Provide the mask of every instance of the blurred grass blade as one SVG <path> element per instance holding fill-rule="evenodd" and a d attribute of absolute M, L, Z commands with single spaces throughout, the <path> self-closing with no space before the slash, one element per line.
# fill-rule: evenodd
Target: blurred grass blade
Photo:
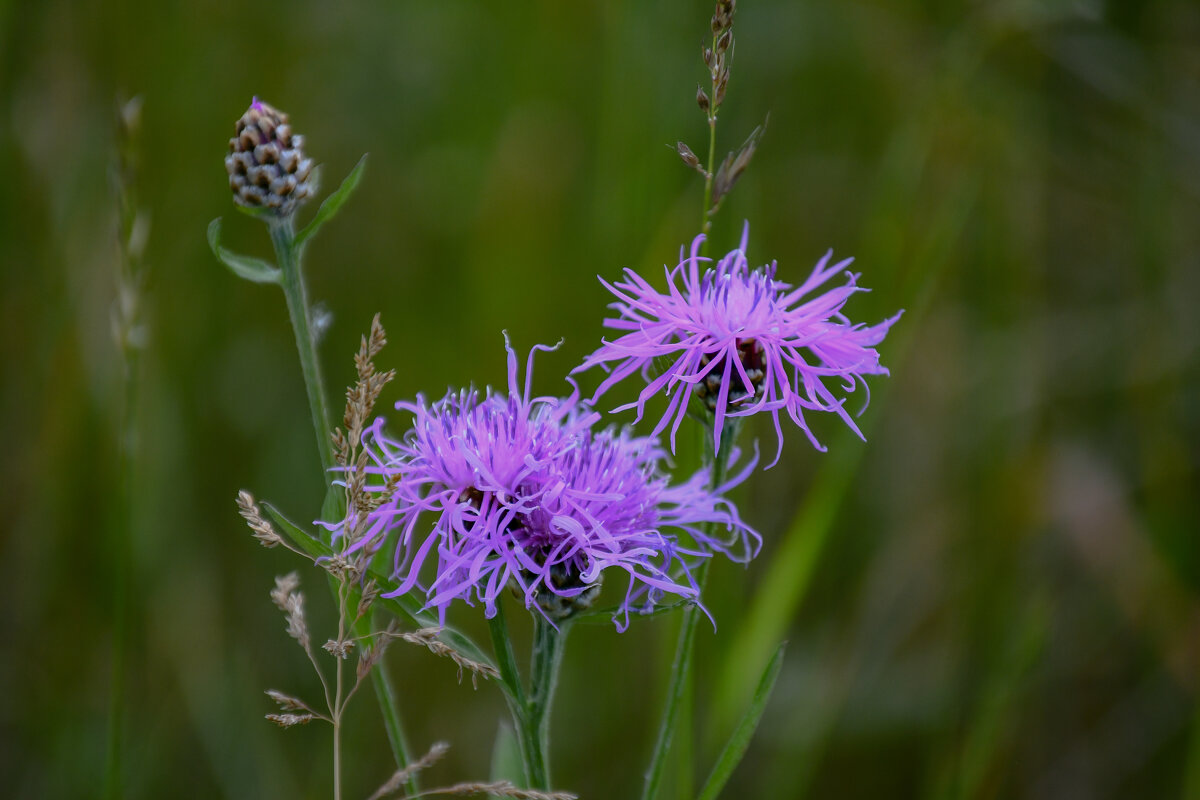
<path fill-rule="evenodd" d="M 758 686 L 749 705 L 718 758 L 698 797 L 698 800 L 715 800 L 742 759 L 761 718 L 778 677 L 782 666 L 786 642 L 779 645 L 759 680 Z"/>
<path fill-rule="evenodd" d="M 694 606 L 685 610 L 679 632 L 666 700 L 659 731 L 646 777 L 641 800 L 655 800 L 662 780 L 667 758 L 678 722 L 680 707 L 688 686 L 693 662 L 695 632 L 700 613 Z M 703 585 L 706 562 L 697 571 L 697 583 Z"/>
<path fill-rule="evenodd" d="M 775 554 L 725 660 L 713 706 L 717 725 L 728 725 L 749 691 L 749 679 L 758 663 L 765 663 L 774 644 L 782 638 L 808 588 L 815 568 L 842 503 L 849 494 L 865 448 L 844 430 L 837 441 L 831 443 L 825 460 Z M 900 371 L 954 249 L 976 207 L 979 194 L 979 180 L 975 174 L 965 174 L 948 190 L 931 227 L 911 261 L 924 267 L 900 296 L 912 299 L 903 321 L 890 337 L 896 371 Z M 874 414 L 859 426 L 869 438 L 891 389 L 886 383 L 874 392 Z"/>
<path fill-rule="evenodd" d="M 217 259 L 239 277 L 255 283 L 270 283 L 279 284 L 281 280 L 281 271 L 260 259 L 239 254 L 222 247 L 220 243 L 220 234 L 221 218 L 216 218 L 209 225 L 207 235 L 209 245 Z"/>
<path fill-rule="evenodd" d="M 372 684 L 380 701 L 378 704 L 391 749 L 398 769 L 405 769 L 413 762 L 398 710 L 398 702 L 394 688 L 382 663 L 371 671 Z M 406 784 L 409 793 L 414 794 L 419 790 L 418 775 L 414 770 Z M 360 620 L 355 632 L 361 636 L 361 628 L 370 628 L 366 620 Z M 376 623 L 377 628 L 382 627 Z"/>
<path fill-rule="evenodd" d="M 778 549 L 772 554 L 771 567 L 760 584 L 753 604 L 737 631 L 736 639 L 729 648 L 715 700 L 716 722 L 723 727 L 730 723 L 747 693 L 748 679 L 765 659 L 767 642 L 781 637 L 804 596 L 840 506 L 863 455 L 863 447 L 854 447 L 847 435 L 830 446 L 829 459 L 824 462 Z"/>
<path fill-rule="evenodd" d="M 322 203 L 315 216 L 296 236 L 294 245 L 297 251 L 328 221 L 334 217 L 356 188 L 361 179 L 368 156 L 364 154 L 336 191 L 329 195 Z"/>
<path fill-rule="evenodd" d="M 490 780 L 494 782 L 505 781 L 510 781 L 517 785 L 521 785 L 524 780 L 524 770 L 517 737 L 510 723 L 505 720 L 500 720 L 491 757 Z"/>

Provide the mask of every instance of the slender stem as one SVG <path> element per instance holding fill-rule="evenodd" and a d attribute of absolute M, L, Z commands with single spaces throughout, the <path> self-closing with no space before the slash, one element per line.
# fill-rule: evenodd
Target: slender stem
<path fill-rule="evenodd" d="M 664 711 L 642 794 L 643 800 L 653 800 L 657 797 L 666 764 L 666 760 L 677 724 L 686 684 L 685 672 L 689 671 L 698 618 L 697 608 L 693 606 L 685 610 L 679 631 Z M 703 589 L 708 567 L 707 561 L 700 564 L 696 570 L 697 584 Z"/>
<path fill-rule="evenodd" d="M 323 481 L 327 488 L 325 509 L 344 514 L 343 492 L 330 485 L 330 475 L 336 464 L 331 436 L 332 420 L 326 402 L 326 393 L 316 349 L 316 342 L 310 322 L 311 318 L 299 251 L 295 244 L 295 231 L 291 217 L 271 221 L 268 225 L 282 279 L 282 285 L 296 342 L 323 472 Z M 390 685 L 377 668 L 373 677 L 374 689 L 398 768 L 404 768 L 410 761 L 404 739 L 399 711 Z M 334 764 L 335 796 L 340 796 L 340 771 L 341 663 L 338 659 L 338 697 L 331 708 L 334 725 Z M 341 603 L 339 592 L 331 580 L 331 588 L 336 599 Z"/>
<path fill-rule="evenodd" d="M 345 703 L 343 699 L 343 658 L 335 655 L 336 671 L 336 685 L 334 705 L 331 710 L 334 722 L 333 751 L 334 779 L 334 800 L 341 800 L 341 749 L 340 744 L 341 724 Z M 339 618 L 337 642 L 344 642 L 346 638 L 346 601 L 348 589 L 344 582 L 339 584 L 337 593 Z"/>
<path fill-rule="evenodd" d="M 398 702 L 394 688 L 381 662 L 371 672 L 372 683 L 378 699 L 380 710 L 389 741 L 398 769 L 402 769 L 411 763 L 411 755 L 398 710 Z M 418 775 L 414 773 L 406 785 L 409 794 L 416 794 L 419 789 Z M 366 620 L 362 620 L 355 633 L 364 632 L 369 634 L 370 626 Z"/>
<path fill-rule="evenodd" d="M 526 703 L 526 698 L 515 656 L 502 602 L 497 602 L 497 613 L 488 621 L 498 669 L 502 680 L 508 689 L 506 696 L 523 708 Z"/>
<path fill-rule="evenodd" d="M 514 724 L 523 766 L 526 785 L 532 787 L 535 775 L 539 770 L 533 766 L 538 748 L 527 723 L 528 703 L 515 656 L 502 602 L 498 602 L 496 614 L 488 620 L 496 660 L 502 681 L 508 689 L 504 694 Z"/>
<path fill-rule="evenodd" d="M 535 614 L 530 687 L 523 737 L 529 742 L 532 756 L 528 759 L 531 789 L 549 790 L 551 776 L 549 764 L 549 736 L 550 712 L 562 658 L 568 622 L 561 622 L 562 628 L 558 629 L 539 614 Z"/>
<path fill-rule="evenodd" d="M 709 96 L 710 104 L 707 114 L 709 133 L 708 153 L 706 165 L 701 232 L 707 235 L 712 228 L 711 211 L 716 151 L 716 135 L 717 107 L 716 103 L 717 85 L 717 76 L 713 73 Z M 718 38 L 714 35 L 712 41 L 711 50 L 716 51 Z M 707 239 L 702 245 L 702 253 L 707 251 Z"/>
<path fill-rule="evenodd" d="M 681 717 L 692 720 L 694 695 L 691 669 L 697 625 L 702 613 L 698 605 L 692 605 L 685 610 L 679 631 L 665 706 L 643 791 L 642 800 L 655 800 L 658 795 L 672 742 Z M 712 456 L 710 487 L 714 492 L 723 483 L 736 432 L 733 425 L 724 431 L 721 450 Z M 709 561 L 700 562 L 695 571 L 695 581 L 702 596 L 707 581 Z M 691 747 L 681 748 L 679 769 L 681 774 L 692 775 Z M 707 533 L 711 534 L 713 525 L 709 523 Z M 683 735 L 691 736 L 690 726 Z M 690 783 L 690 776 L 683 784 Z"/>
<path fill-rule="evenodd" d="M 130 609 L 128 587 L 132 565 L 131 531 L 133 523 L 134 463 L 137 435 L 137 406 L 136 389 L 138 354 L 136 349 L 122 342 L 123 368 L 121 425 L 118 432 L 119 442 L 117 509 L 112 529 L 113 585 L 113 645 L 111 674 L 108 740 L 104 797 L 114 800 L 122 795 L 123 779 L 122 761 L 126 691 L 125 681 L 126 657 L 129 645 L 129 625 Z"/>
<path fill-rule="evenodd" d="M 329 480 L 328 475 L 335 466 L 333 446 L 331 439 L 331 418 L 326 404 L 324 385 L 316 350 L 316 343 L 311 327 L 308 300 L 299 257 L 294 243 L 295 233 L 291 217 L 271 221 L 269 229 L 282 279 L 282 284 L 295 337 L 320 456 L 327 486 Z"/>

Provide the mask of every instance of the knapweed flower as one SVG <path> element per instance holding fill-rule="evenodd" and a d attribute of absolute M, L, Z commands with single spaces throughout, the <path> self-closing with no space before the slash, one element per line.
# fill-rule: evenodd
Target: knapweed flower
<path fill-rule="evenodd" d="M 453 601 L 483 602 L 486 616 L 493 617 L 500 594 L 511 588 L 532 608 L 552 620 L 567 617 L 592 603 L 606 575 L 617 569 L 628 579 L 616 621 L 622 630 L 630 612 L 648 611 L 666 595 L 698 602 L 699 590 L 689 571 L 697 562 L 718 552 L 743 561 L 753 556 L 759 537 L 741 521 L 735 508 L 699 476 L 673 487 L 659 469 L 664 453 L 653 439 L 616 431 L 592 431 L 599 416 L 579 403 L 577 390 L 565 398 L 531 397 L 532 352 L 521 389 L 517 356 L 508 345 L 508 393 L 462 390 L 431 404 L 422 397 L 397 407 L 414 415 L 413 425 L 400 441 L 387 438 L 380 419 L 364 433 L 364 443 L 375 460 L 374 473 L 396 487 L 386 501 L 369 515 L 367 532 L 356 545 L 378 547 L 390 531 L 397 531 L 394 596 L 419 589 L 443 618 Z M 725 540 L 705 532 L 716 524 L 729 534 Z"/>
<path fill-rule="evenodd" d="M 647 401 L 661 390 L 669 395 L 668 407 L 654 429 L 655 436 L 671 424 L 671 444 L 694 396 L 702 403 L 712 421 L 715 448 L 719 448 L 725 420 L 765 412 L 772 416 L 779 444 L 773 465 L 782 449 L 781 411 L 786 413 L 818 449 L 824 450 L 805 421 L 804 410 L 836 413 L 861 437 L 861 432 L 845 408 L 846 401 L 826 381 L 838 382 L 844 395 L 866 384 L 864 375 L 888 373 L 875 349 L 900 314 L 873 326 L 852 323 L 841 310 L 853 293 L 867 290 L 857 285 L 858 274 L 844 272 L 852 258 L 829 266 L 832 251 L 826 254 L 798 288 L 777 280 L 775 263 L 751 271 L 746 258 L 747 224 L 740 246 L 701 273 L 703 235 L 696 237 L 686 258 L 681 250 L 679 265 L 666 269 L 667 291 L 659 291 L 631 269 L 626 269 L 626 281 L 602 282 L 619 300 L 610 306 L 620 316 L 604 320 L 604 326 L 628 332 L 596 349 L 576 371 L 600 365 L 610 372 L 597 389 L 592 402 L 628 375 L 639 371 L 647 383 L 637 400 L 613 410 L 636 408 L 640 420 Z M 843 271 L 847 282 L 805 299 Z"/>
<path fill-rule="evenodd" d="M 303 137 L 292 132 L 287 115 L 255 97 L 250 106 L 236 124 L 235 135 L 229 142 L 229 153 L 225 162 L 235 200 L 241 206 L 252 209 L 268 209 L 282 216 L 288 216 L 315 191 L 312 160 L 303 155 Z"/>

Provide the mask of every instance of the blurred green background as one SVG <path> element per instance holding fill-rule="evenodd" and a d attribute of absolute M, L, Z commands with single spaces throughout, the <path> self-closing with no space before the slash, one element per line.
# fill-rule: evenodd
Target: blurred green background
<path fill-rule="evenodd" d="M 331 388 L 349 382 L 358 337 L 379 310 L 392 338 L 380 361 L 399 370 L 384 402 L 504 379 L 502 328 L 520 348 L 566 339 L 559 352 L 538 358 L 537 390 L 550 392 L 599 340 L 606 293 L 596 279 L 632 265 L 652 277 L 697 231 L 701 185 L 667 147 L 682 138 L 700 152 L 706 130 L 694 101 L 710 1 L 165 3 L 146 0 L 0 2 L 0 441 L 4 441 L 0 600 L 0 795 L 25 798 L 99 796 L 103 783 L 121 530 L 131 537 L 124 793 L 130 797 L 329 797 L 328 729 L 278 730 L 265 721 L 267 687 L 314 695 L 318 685 L 266 596 L 274 576 L 300 566 L 289 553 L 259 549 L 236 516 L 235 491 L 246 487 L 304 520 L 319 512 L 319 465 L 281 293 L 237 280 L 215 262 L 203 239 L 208 221 L 223 215 L 228 245 L 268 257 L 264 228 L 233 210 L 221 161 L 235 121 L 255 94 L 289 112 L 331 190 L 364 151 L 372 155 L 360 192 L 308 250 L 309 289 L 334 317 L 321 351 Z M 799 280 L 827 248 L 855 257 L 869 288 L 847 311 L 870 323 L 903 306 L 908 312 L 880 349 L 893 377 L 873 381 L 865 445 L 824 419 L 815 425 L 831 452 L 819 455 L 792 429 L 781 465 L 756 475 L 736 497 L 766 543 L 749 570 L 721 564 L 709 586 L 718 632 L 701 627 L 695 744 L 701 779 L 773 644 L 787 637 L 788 656 L 764 723 L 724 796 L 798 798 L 1200 798 L 1200 224 L 1200 5 L 1186 1 L 745 0 L 739 5 L 733 78 L 718 134 L 724 152 L 771 112 L 770 127 L 749 172 L 723 206 L 714 248 L 728 250 L 749 218 L 751 263 L 778 259 L 781 278 Z M 620 635 L 601 625 L 572 634 L 554 722 L 555 782 L 588 798 L 635 796 L 650 750 L 677 619 L 657 618 Z M 149 337 L 136 374 L 131 526 L 122 523 L 119 459 L 122 359 L 110 333 L 118 260 L 114 185 L 118 97 L 143 97 L 138 203 L 151 215 L 143 312 Z M 387 658 L 416 750 L 444 738 L 455 747 L 430 777 L 447 781 L 485 778 L 502 702 L 494 686 L 457 685 L 451 665 L 402 644 Z M 366 797 L 393 769 L 369 691 L 348 720 L 346 796 Z M 332 618 L 319 572 L 302 568 L 317 626 Z M 455 621 L 479 632 L 477 608 Z"/>

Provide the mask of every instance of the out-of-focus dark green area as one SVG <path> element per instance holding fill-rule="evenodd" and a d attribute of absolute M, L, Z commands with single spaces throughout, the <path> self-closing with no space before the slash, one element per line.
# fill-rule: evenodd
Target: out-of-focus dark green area
<path fill-rule="evenodd" d="M 902 306 L 908 311 L 881 349 L 893 377 L 873 381 L 865 445 L 822 420 L 823 455 L 792 429 L 782 462 L 738 491 L 743 514 L 764 533 L 763 555 L 746 571 L 722 564 L 709 586 L 717 633 L 702 628 L 695 744 L 701 779 L 776 639 L 791 641 L 771 706 L 727 798 L 1200 798 L 1200 132 L 1200 8 L 1194 2 L 747 0 L 739 4 L 733 78 L 718 134 L 724 152 L 771 112 L 769 129 L 750 170 L 720 212 L 715 249 L 728 250 L 749 218 L 751 259 L 799 280 L 826 248 L 855 257 L 866 287 L 847 310 L 870 323 Z M 380 362 L 399 371 L 384 400 L 503 380 L 502 328 L 520 348 L 565 338 L 559 352 L 538 357 L 537 390 L 550 392 L 598 341 L 606 294 L 596 279 L 633 265 L 652 277 L 698 229 L 701 184 L 666 147 L 682 138 L 700 153 L 707 133 L 693 99 L 710 2 L 257 2 L 0 2 L 0 426 L 4 507 L 0 589 L 0 776 L 6 797 L 97 797 L 103 784 L 112 657 L 121 359 L 109 333 L 117 264 L 112 169 L 118 97 L 143 96 L 140 202 L 152 215 L 144 304 L 149 337 L 138 372 L 124 791 L 128 797 L 329 797 L 329 730 L 318 726 L 282 732 L 264 721 L 270 687 L 316 696 L 320 689 L 266 594 L 274 576 L 301 566 L 289 553 L 257 547 L 234 512 L 235 491 L 245 487 L 305 520 L 320 509 L 319 464 L 281 293 L 239 281 L 214 261 L 203 238 L 210 219 L 223 215 L 229 245 L 268 257 L 266 231 L 233 210 L 221 161 L 235 121 L 255 94 L 289 112 L 331 190 L 364 151 L 372 155 L 360 192 L 308 250 L 310 289 L 334 317 L 321 352 L 333 388 L 349 382 L 358 338 L 378 309 L 392 339 Z M 556 783 L 590 798 L 635 796 L 650 750 L 677 620 L 660 617 L 621 635 L 601 625 L 572 634 L 554 722 Z M 444 738 L 455 747 L 432 779 L 485 779 L 502 703 L 495 687 L 458 685 L 450 664 L 399 644 L 388 656 L 415 749 Z M 347 796 L 366 797 L 393 767 L 369 690 L 347 722 Z M 317 626 L 332 618 L 320 572 L 301 568 Z M 476 608 L 455 621 L 482 635 Z"/>

